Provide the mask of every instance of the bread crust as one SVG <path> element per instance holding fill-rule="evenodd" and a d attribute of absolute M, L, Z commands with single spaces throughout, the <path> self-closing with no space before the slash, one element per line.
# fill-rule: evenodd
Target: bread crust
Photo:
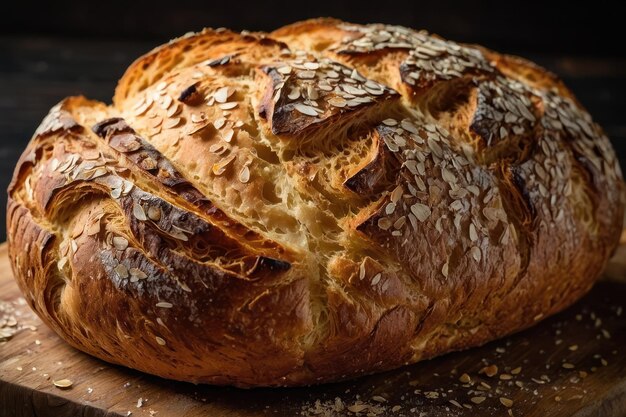
<path fill-rule="evenodd" d="M 44 321 L 72 346 L 107 361 L 175 380 L 242 386 L 292 386 L 334 381 L 388 369 L 484 343 L 525 328 L 573 303 L 591 288 L 619 241 L 624 207 L 622 173 L 608 138 L 556 76 L 524 60 L 395 25 L 355 25 L 332 19 L 314 19 L 289 25 L 269 34 L 207 29 L 172 41 L 135 60 L 119 82 L 111 107 L 82 97 L 68 97 L 50 111 L 20 158 L 8 191 L 7 227 L 12 268 L 28 303 Z"/>

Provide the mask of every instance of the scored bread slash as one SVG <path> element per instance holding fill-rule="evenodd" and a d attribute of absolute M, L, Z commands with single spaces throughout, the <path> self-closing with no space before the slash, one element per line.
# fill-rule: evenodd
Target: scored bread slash
<path fill-rule="evenodd" d="M 55 387 L 62 389 L 67 389 L 71 387 L 72 387 L 73 383 L 71 380 L 67 379 L 61 379 L 59 380 L 54 380 L 53 383 Z"/>

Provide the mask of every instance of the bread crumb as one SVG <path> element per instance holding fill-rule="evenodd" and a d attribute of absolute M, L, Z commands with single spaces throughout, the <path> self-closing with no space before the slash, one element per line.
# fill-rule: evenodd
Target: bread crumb
<path fill-rule="evenodd" d="M 495 376 L 498 372 L 498 367 L 495 365 L 488 365 L 490 366 L 483 367 L 479 372 L 479 374 L 484 374 L 489 377 L 491 377 Z"/>
<path fill-rule="evenodd" d="M 505 397 L 500 397 L 500 402 L 506 407 L 512 407 L 513 403 L 513 401 Z"/>

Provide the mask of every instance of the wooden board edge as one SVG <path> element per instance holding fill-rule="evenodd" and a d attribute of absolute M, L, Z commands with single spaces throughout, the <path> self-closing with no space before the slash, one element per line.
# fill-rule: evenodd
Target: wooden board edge
<path fill-rule="evenodd" d="M 601 399 L 597 399 L 581 409 L 571 417 L 595 417 L 599 416 L 608 417 L 622 417 L 626 416 L 626 379 L 617 384 L 608 392 L 606 396 Z"/>
<path fill-rule="evenodd" d="M 105 410 L 97 407 L 92 404 L 77 403 L 71 400 L 62 397 L 50 392 L 34 390 L 5 380 L 0 380 L 0 416 L 15 417 L 51 416 L 58 417 L 75 417 L 79 416 L 90 417 L 124 417 L 123 415 L 116 412 Z"/>

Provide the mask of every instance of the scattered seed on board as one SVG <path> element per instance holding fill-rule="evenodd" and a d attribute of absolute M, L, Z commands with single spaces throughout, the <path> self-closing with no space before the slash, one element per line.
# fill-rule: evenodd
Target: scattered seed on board
<path fill-rule="evenodd" d="M 367 409 L 369 405 L 365 404 L 353 404 L 355 405 L 348 406 L 347 409 L 353 413 L 359 413 Z"/>
<path fill-rule="evenodd" d="M 512 407 L 513 403 L 513 401 L 505 397 L 500 397 L 500 401 L 504 406 L 508 408 Z"/>
<path fill-rule="evenodd" d="M 487 375 L 488 377 L 492 377 L 496 375 L 498 372 L 498 367 L 495 365 L 491 365 L 484 367 L 478 372 Z"/>
<path fill-rule="evenodd" d="M 62 380 L 57 380 L 53 381 L 53 384 L 58 388 L 62 389 L 66 389 L 70 388 L 73 384 L 73 382 L 71 380 L 67 379 L 60 379 Z"/>

